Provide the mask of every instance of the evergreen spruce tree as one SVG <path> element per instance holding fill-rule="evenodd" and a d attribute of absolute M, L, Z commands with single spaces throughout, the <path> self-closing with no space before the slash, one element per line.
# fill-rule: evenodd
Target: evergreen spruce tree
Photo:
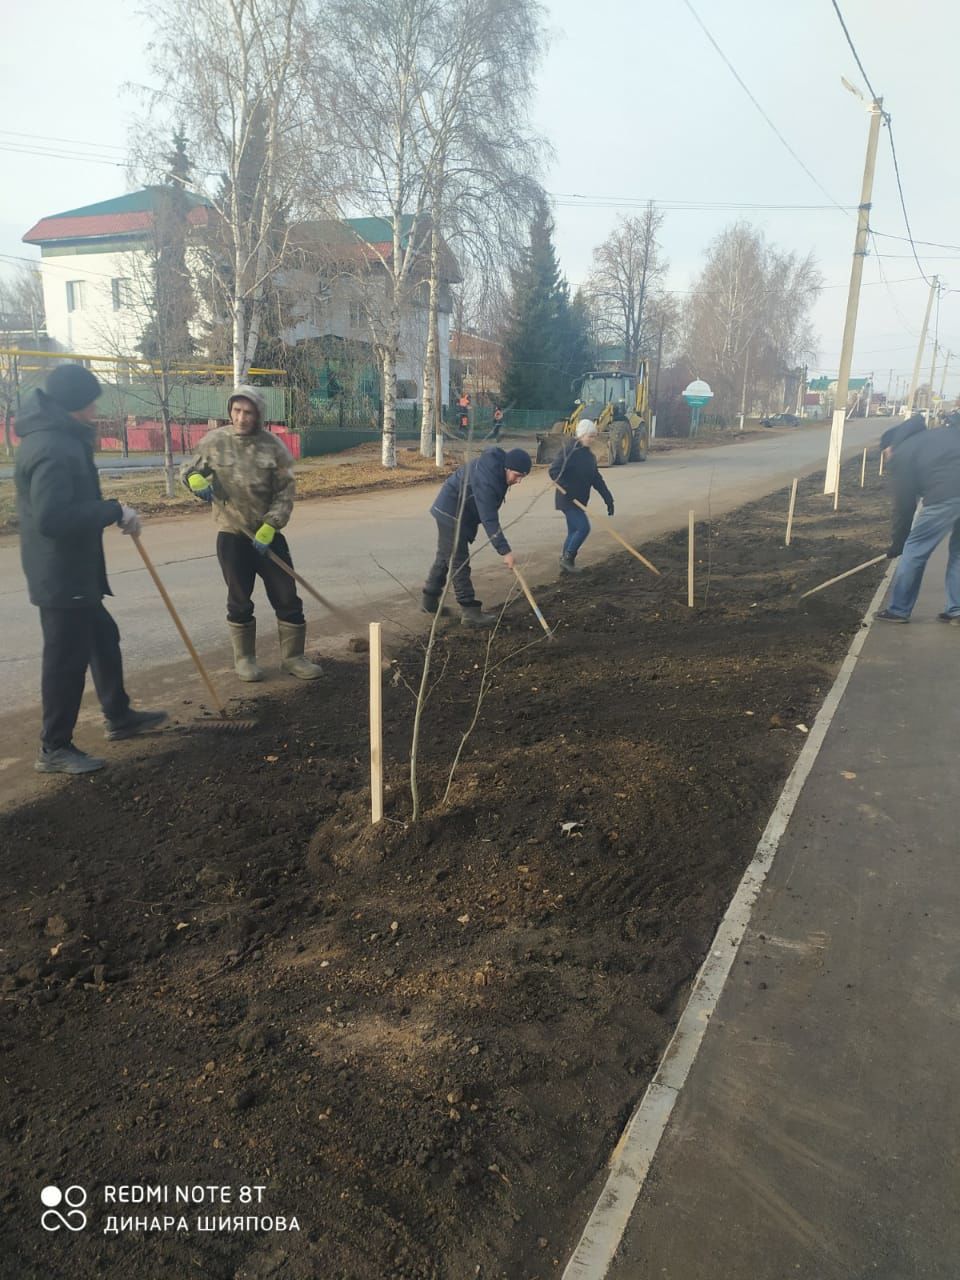
<path fill-rule="evenodd" d="M 538 212 L 531 227 L 530 241 L 512 275 L 512 297 L 504 341 L 505 367 L 502 389 L 504 399 L 523 408 L 565 410 L 575 398 L 571 383 L 590 367 L 589 321 L 586 303 L 579 291 L 571 304 L 568 284 L 561 274 L 552 238 L 553 226 L 545 203 Z"/>
<path fill-rule="evenodd" d="M 187 154 L 186 139 L 181 129 L 173 135 L 171 151 L 164 157 L 167 167 L 166 182 L 155 190 L 153 210 L 153 242 L 149 252 L 152 277 L 150 284 L 150 317 L 145 326 L 138 346 L 145 359 L 171 366 L 194 355 L 195 346 L 189 327 L 195 313 L 195 300 L 186 258 L 191 202 L 187 190 L 193 165 Z"/>

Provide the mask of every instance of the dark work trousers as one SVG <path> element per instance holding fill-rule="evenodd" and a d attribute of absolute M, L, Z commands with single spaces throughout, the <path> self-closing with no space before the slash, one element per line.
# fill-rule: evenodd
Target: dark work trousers
<path fill-rule="evenodd" d="M 436 558 L 429 572 L 423 589 L 424 595 L 439 599 L 443 591 L 449 567 L 452 561 L 452 580 L 457 602 L 466 608 L 476 604 L 469 562 L 469 543 L 462 527 L 457 538 L 456 517 L 435 512 L 438 534 Z"/>
<path fill-rule="evenodd" d="M 118 626 L 101 602 L 95 606 L 76 608 L 39 608 L 43 641 L 41 685 L 42 699 L 42 747 L 49 751 L 68 745 L 72 740 L 84 689 L 86 670 L 90 668 L 104 715 L 109 720 L 121 720 L 129 709 L 130 701 L 124 687 Z"/>
<path fill-rule="evenodd" d="M 295 580 L 270 559 L 255 550 L 250 539 L 243 535 L 221 532 L 217 536 L 217 557 L 228 589 L 227 618 L 229 622 L 245 624 L 254 618 L 253 590 L 257 576 L 261 576 L 270 603 L 280 621 L 301 625 L 305 623 L 302 602 L 297 593 Z M 293 568 L 291 555 L 286 541 L 282 534 L 276 533 L 269 549 Z"/>

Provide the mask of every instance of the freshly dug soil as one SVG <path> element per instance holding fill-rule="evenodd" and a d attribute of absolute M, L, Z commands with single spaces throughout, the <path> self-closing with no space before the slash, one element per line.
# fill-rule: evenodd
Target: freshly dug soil
<path fill-rule="evenodd" d="M 606 1158 L 658 1061 L 710 940 L 882 571 L 881 565 L 800 604 L 799 592 L 874 555 L 886 543 L 887 503 L 878 480 L 848 491 L 836 515 L 814 479 L 802 483 L 793 546 L 784 548 L 785 490 L 699 530 L 697 608 L 686 608 L 686 532 L 642 548 L 664 575 L 655 579 L 623 551 L 593 570 L 536 591 L 557 638 L 547 643 L 522 598 L 511 603 L 493 640 L 449 624 L 438 641 L 420 748 L 421 820 L 411 826 L 407 757 L 422 650 L 414 643 L 393 659 L 384 683 L 387 821 L 370 829 L 364 660 L 327 664 L 326 679 L 256 706 L 257 730 L 237 737 L 174 730 L 103 775 L 54 783 L 43 797 L 0 820 L 0 885 L 6 930 L 0 965 L 0 1049 L 3 1055 L 0 1275 L 16 1280 L 189 1277 L 211 1280 L 456 1280 L 559 1275 L 601 1183 Z M 40 1189 L 74 1184 L 88 1192 L 86 1230 L 42 1230 Z M 197 1215 L 296 1217 L 300 1231 L 197 1230 Z M 104 1203 L 105 1184 L 169 1187 L 169 1204 Z M 175 1187 L 231 1186 L 233 1201 L 172 1206 Z M 473 716 L 486 667 L 485 697 L 444 806 L 441 800 L 454 753 Z M 144 1217 L 146 1231 L 103 1234 L 109 1214 Z M 152 1228 L 165 1214 L 184 1218 L 190 1232 Z M 262 1203 L 239 1205 L 240 1187 L 262 1185 Z"/>

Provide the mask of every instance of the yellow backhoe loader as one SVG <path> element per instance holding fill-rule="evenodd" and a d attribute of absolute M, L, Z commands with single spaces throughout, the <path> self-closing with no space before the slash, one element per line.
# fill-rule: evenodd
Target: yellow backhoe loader
<path fill-rule="evenodd" d="M 568 417 L 555 423 L 549 432 L 538 433 L 537 462 L 551 462 L 565 438 L 575 433 L 578 422 L 584 418 L 593 420 L 599 430 L 591 445 L 600 467 L 618 465 L 633 461 L 645 461 L 649 447 L 650 425 L 650 409 L 648 393 L 648 362 L 642 359 L 635 374 L 624 370 L 588 372 L 582 379 L 575 407 Z"/>

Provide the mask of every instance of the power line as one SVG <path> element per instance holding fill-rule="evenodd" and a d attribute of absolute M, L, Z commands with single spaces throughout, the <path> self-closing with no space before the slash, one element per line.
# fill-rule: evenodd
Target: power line
<path fill-rule="evenodd" d="M 555 204 L 567 207 L 621 208 L 630 207 L 644 208 L 651 203 L 667 211 L 704 210 L 809 212 L 827 210 L 844 206 L 822 205 L 778 204 L 729 200 L 711 202 L 707 201 L 675 200 L 646 197 L 621 196 L 575 193 L 548 193 Z"/>
<path fill-rule="evenodd" d="M 837 209 L 847 213 L 848 209 L 841 205 L 821 183 L 791 146 L 748 87 L 729 59 L 723 51 L 694 8 L 690 0 L 684 0 L 685 5 L 731 73 L 765 121 L 781 143 L 801 168 Z"/>
<path fill-rule="evenodd" d="M 88 147 L 93 147 L 104 150 L 126 151 L 126 148 L 116 144 L 104 143 L 83 139 L 66 138 L 53 135 L 41 135 L 0 129 L 0 136 L 29 139 L 44 142 L 68 143 Z"/>
<path fill-rule="evenodd" d="M 845 22 L 839 7 L 837 0 L 832 0 L 832 4 L 858 68 L 874 102 L 878 102 L 878 97 L 871 84 Z"/>
<path fill-rule="evenodd" d="M 917 267 L 927 284 L 932 284 L 923 269 L 917 251 L 907 211 L 896 149 L 893 135 L 891 114 L 884 110 L 883 115 L 892 156 L 900 202 L 907 234 Z M 837 0 L 831 1 L 850 49 L 874 103 L 878 103 L 878 97 L 870 81 L 843 17 Z"/>
<path fill-rule="evenodd" d="M 927 247 L 934 247 L 954 250 L 960 254 L 960 245 L 937 242 L 931 242 L 918 239 L 914 241 L 915 244 Z M 892 239 L 906 243 L 909 243 L 909 237 L 900 236 L 871 229 L 871 234 L 886 239 Z"/>
<path fill-rule="evenodd" d="M 927 283 L 931 283 L 923 271 L 916 248 L 908 216 L 892 129 L 892 124 L 888 114 L 887 119 L 888 135 L 893 161 L 901 207 L 906 228 L 914 258 L 920 271 Z"/>

